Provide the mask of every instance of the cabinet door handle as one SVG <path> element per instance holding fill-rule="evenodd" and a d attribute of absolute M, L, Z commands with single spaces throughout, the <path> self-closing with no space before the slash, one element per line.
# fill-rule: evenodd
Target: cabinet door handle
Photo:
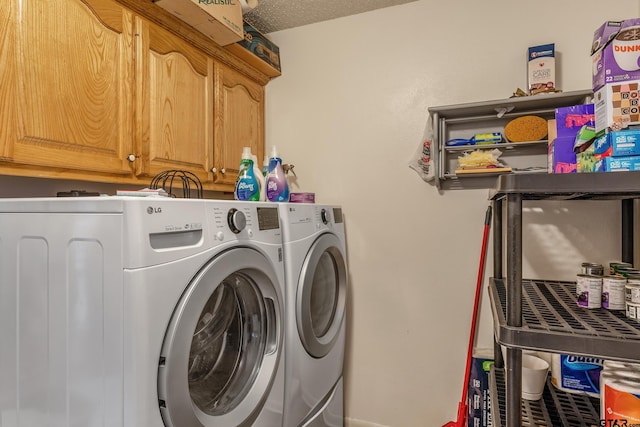
<path fill-rule="evenodd" d="M 217 168 L 213 167 L 211 170 L 212 173 L 214 173 L 218 172 Z M 220 171 L 221 174 L 225 174 L 226 173 L 226 169 L 224 168 L 223 167 Z"/>
<path fill-rule="evenodd" d="M 129 154 L 127 157 L 127 160 L 132 163 L 133 162 L 139 157 L 133 154 Z"/>

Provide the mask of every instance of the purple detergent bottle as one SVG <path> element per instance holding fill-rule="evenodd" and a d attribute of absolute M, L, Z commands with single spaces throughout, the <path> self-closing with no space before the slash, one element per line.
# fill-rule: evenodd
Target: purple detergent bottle
<path fill-rule="evenodd" d="M 267 201 L 278 202 L 289 202 L 289 189 L 285 174 L 282 165 L 282 160 L 279 156 L 276 147 L 273 145 L 269 162 L 269 171 L 265 180 L 266 194 Z"/>

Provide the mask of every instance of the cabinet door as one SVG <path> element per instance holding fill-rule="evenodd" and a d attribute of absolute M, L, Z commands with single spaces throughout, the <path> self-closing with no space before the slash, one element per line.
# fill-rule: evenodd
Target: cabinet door
<path fill-rule="evenodd" d="M 152 23 L 139 19 L 136 24 L 138 38 L 137 79 L 138 98 L 136 111 L 137 121 L 137 149 L 136 174 L 151 177 L 167 170 L 178 170 L 192 172 L 203 182 L 211 181 L 213 134 L 213 61 L 205 54 L 176 36 Z"/>
<path fill-rule="evenodd" d="M 216 102 L 215 109 L 214 182 L 218 184 L 225 184 L 234 185 L 238 173 L 243 147 L 251 147 L 252 153 L 258 157 L 258 167 L 261 167 L 264 151 L 264 88 L 258 84 L 250 80 L 231 68 L 220 64 L 216 64 Z"/>
<path fill-rule="evenodd" d="M 0 103 L 0 157 L 17 165 L 128 175 L 132 172 L 127 156 L 132 150 L 133 120 L 133 79 L 132 14 L 111 0 L 49 0 L 45 1 L 3 0 L 0 10 Z"/>

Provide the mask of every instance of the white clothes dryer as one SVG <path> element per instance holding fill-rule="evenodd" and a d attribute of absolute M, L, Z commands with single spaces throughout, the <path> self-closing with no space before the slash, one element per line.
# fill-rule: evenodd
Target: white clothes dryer
<path fill-rule="evenodd" d="M 284 277 L 281 233 L 277 208 L 271 204 L 141 197 L 83 197 L 75 198 L 0 199 L 0 426 L 99 427 L 194 427 L 281 426 L 283 413 L 284 373 L 283 341 Z"/>
<path fill-rule="evenodd" d="M 285 374 L 285 384 L 284 427 L 340 427 L 344 425 L 343 396 L 343 366 L 345 343 L 345 328 L 347 285 L 348 280 L 344 223 L 341 207 L 310 204 L 287 203 L 279 205 L 282 227 L 285 264 Z"/>

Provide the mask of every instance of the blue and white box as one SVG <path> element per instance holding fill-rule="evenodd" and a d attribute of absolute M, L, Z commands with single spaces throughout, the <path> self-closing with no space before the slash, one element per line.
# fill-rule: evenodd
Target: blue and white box
<path fill-rule="evenodd" d="M 610 156 L 618 157 L 627 156 L 635 156 L 640 155 L 640 130 L 632 129 L 634 130 L 626 130 L 609 132 L 599 136 L 596 138 L 593 144 L 595 154 L 603 155 L 603 157 Z"/>
<path fill-rule="evenodd" d="M 491 427 L 492 423 L 491 418 L 491 412 L 489 388 L 489 371 L 490 367 L 494 362 L 491 350 L 487 350 L 474 351 L 471 363 L 469 381 L 467 393 L 468 415 L 467 427 Z"/>

